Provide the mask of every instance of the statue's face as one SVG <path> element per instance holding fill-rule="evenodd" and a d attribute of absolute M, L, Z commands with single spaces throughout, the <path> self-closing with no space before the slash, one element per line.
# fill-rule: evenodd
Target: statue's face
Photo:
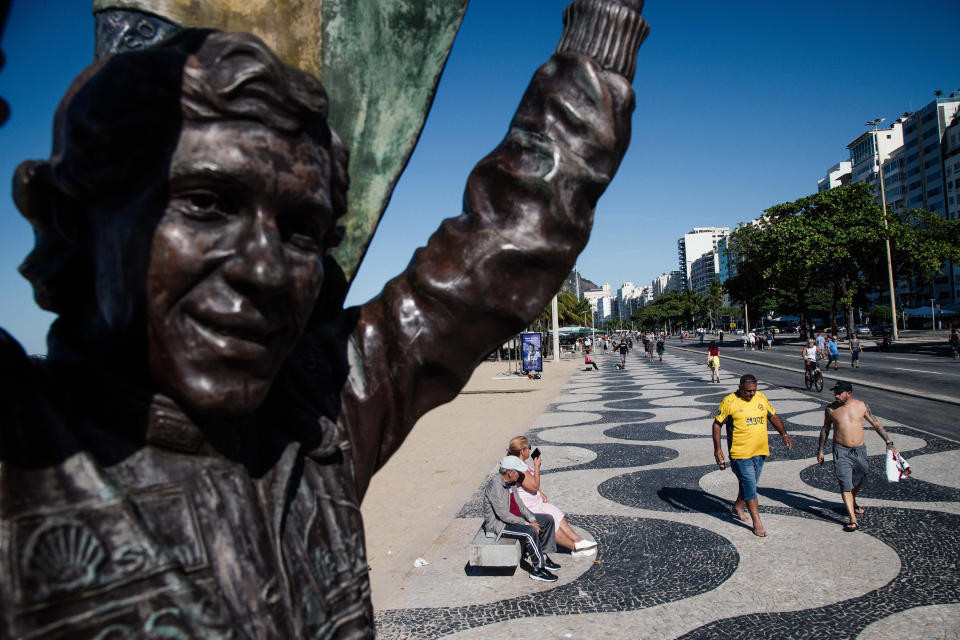
<path fill-rule="evenodd" d="M 185 124 L 170 163 L 169 196 L 154 233 L 146 273 L 147 348 L 150 374 L 159 388 L 181 402 L 188 409 L 207 414 L 238 415 L 252 412 L 262 403 L 278 370 L 304 330 L 323 282 L 324 235 L 334 221 L 329 186 L 329 155 L 307 136 L 284 136 L 261 125 L 247 122 L 220 121 Z"/>

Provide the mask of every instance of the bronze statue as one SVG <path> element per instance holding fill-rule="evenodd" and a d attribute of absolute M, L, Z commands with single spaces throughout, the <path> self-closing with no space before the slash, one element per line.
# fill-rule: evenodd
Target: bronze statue
<path fill-rule="evenodd" d="M 559 286 L 588 238 L 595 205 L 626 151 L 634 99 L 630 86 L 637 49 L 647 33 L 639 0 L 577 0 L 565 10 L 563 35 L 554 56 L 536 72 L 504 141 L 474 169 L 468 181 L 462 215 L 446 220 L 381 295 L 359 308 L 342 309 L 334 294 L 344 278 L 330 252 L 341 236 L 337 221 L 346 209 L 347 151 L 328 125 L 326 92 L 313 76 L 283 64 L 256 36 L 187 29 L 154 48 L 105 57 L 78 76 L 57 110 L 52 158 L 18 167 L 14 200 L 36 231 L 36 245 L 21 268 L 42 307 L 57 313 L 45 361 L 28 358 L 13 339 L 0 331 L 4 417 L 0 435 L 0 637 L 363 638 L 374 634 L 359 504 L 373 474 L 397 449 L 420 415 L 456 396 L 480 358 L 535 317 Z"/>

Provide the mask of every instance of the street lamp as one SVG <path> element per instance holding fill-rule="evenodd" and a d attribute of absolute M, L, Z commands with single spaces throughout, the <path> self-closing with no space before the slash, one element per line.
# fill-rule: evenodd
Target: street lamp
<path fill-rule="evenodd" d="M 885 120 L 882 118 L 878 118 L 864 124 L 866 126 L 873 126 L 874 130 L 874 146 L 876 157 L 876 164 L 880 180 L 880 187 L 882 206 L 883 220 L 885 232 L 885 242 L 891 309 L 892 339 L 895 343 L 898 339 L 898 331 L 896 313 L 895 290 L 892 263 L 887 216 L 884 181 L 878 142 L 878 124 Z"/>

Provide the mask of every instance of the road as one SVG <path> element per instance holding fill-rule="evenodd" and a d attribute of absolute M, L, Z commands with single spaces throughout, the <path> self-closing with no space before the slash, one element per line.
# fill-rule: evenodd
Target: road
<path fill-rule="evenodd" d="M 960 363 L 947 356 L 945 348 L 926 348 L 921 342 L 912 347 L 906 344 L 898 345 L 904 351 L 884 352 L 871 349 L 861 354 L 862 368 L 853 370 L 849 365 L 849 352 L 844 352 L 845 344 L 841 344 L 841 364 L 838 371 L 823 369 L 825 383 L 823 392 L 807 391 L 803 385 L 800 342 L 777 344 L 774 349 L 761 351 L 745 351 L 733 341 L 726 341 L 721 348 L 721 369 L 731 373 L 751 373 L 770 383 L 802 393 L 827 405 L 833 398 L 829 390 L 837 376 L 852 383 L 855 397 L 868 403 L 876 415 L 882 419 L 891 420 L 960 442 L 960 423 L 953 418 L 960 412 L 958 405 L 919 397 L 929 394 L 951 398 L 960 404 Z M 705 344 L 702 348 L 697 341 L 686 341 L 682 347 L 677 339 L 667 343 L 673 354 L 705 362 Z M 907 392 L 911 395 L 890 390 L 871 388 L 857 381 L 879 384 Z M 751 361 L 741 363 L 733 358 Z"/>

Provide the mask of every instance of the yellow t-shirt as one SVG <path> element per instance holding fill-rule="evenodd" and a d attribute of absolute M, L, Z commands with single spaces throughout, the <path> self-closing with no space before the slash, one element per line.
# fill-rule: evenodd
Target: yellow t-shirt
<path fill-rule="evenodd" d="M 717 409 L 715 419 L 722 424 L 728 417 L 732 418 L 733 427 L 729 454 L 731 459 L 745 459 L 760 455 L 769 456 L 767 414 L 776 414 L 774 409 L 763 393 L 757 392 L 749 402 L 743 400 L 735 393 L 731 393 L 723 399 Z"/>

